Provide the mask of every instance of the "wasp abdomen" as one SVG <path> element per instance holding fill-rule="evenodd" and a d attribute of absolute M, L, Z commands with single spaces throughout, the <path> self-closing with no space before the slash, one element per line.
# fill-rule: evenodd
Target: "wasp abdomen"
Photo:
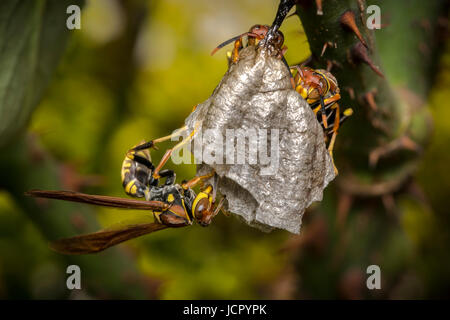
<path fill-rule="evenodd" d="M 148 193 L 150 179 L 151 179 L 154 168 L 151 162 L 150 154 L 149 154 L 148 150 L 142 150 L 138 151 L 132 151 L 128 152 L 126 157 L 123 162 L 122 167 L 121 174 L 122 184 L 127 194 L 134 197 L 145 197 L 146 193 Z"/>

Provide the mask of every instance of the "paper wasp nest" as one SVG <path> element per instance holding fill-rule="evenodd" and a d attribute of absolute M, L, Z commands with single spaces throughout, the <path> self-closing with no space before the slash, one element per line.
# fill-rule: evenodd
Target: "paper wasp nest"
<path fill-rule="evenodd" d="M 264 230 L 279 228 L 295 233 L 299 233 L 304 210 L 313 202 L 322 200 L 323 190 L 335 176 L 331 159 L 326 149 L 323 131 L 310 107 L 292 87 L 287 68 L 280 59 L 272 55 L 268 49 L 249 46 L 241 51 L 239 61 L 231 66 L 209 99 L 198 105 L 196 109 L 186 120 L 186 125 L 191 129 L 197 128 L 192 145 L 194 149 L 194 156 L 199 163 L 198 174 L 204 174 L 214 169 L 219 177 L 215 182 L 215 186 L 219 192 L 227 197 L 229 211 L 243 217 L 247 223 Z M 239 133 L 248 135 L 244 148 L 239 142 Z M 215 163 L 204 156 L 208 149 L 215 160 L 221 159 Z M 255 141 L 255 134 L 257 142 L 252 144 L 250 140 Z M 203 152 L 197 152 L 200 146 Z"/>

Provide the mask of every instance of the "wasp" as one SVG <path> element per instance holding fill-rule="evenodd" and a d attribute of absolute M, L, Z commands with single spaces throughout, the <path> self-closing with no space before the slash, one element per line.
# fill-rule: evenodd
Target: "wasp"
<path fill-rule="evenodd" d="M 329 71 L 321 69 L 314 69 L 301 65 L 291 66 L 291 74 L 296 73 L 294 77 L 294 88 L 307 102 L 317 116 L 319 122 L 324 130 L 325 136 L 328 141 L 329 138 L 328 150 L 333 160 L 333 150 L 339 127 L 347 118 L 353 114 L 353 110 L 348 108 L 341 112 L 338 102 L 341 98 L 340 91 L 337 80 Z M 327 126 L 329 122 L 333 123 L 332 127 Z M 337 169 L 334 165 L 335 172 L 337 173 Z"/>
<path fill-rule="evenodd" d="M 239 53 L 244 47 L 243 37 L 247 36 L 247 46 L 256 46 L 260 44 L 262 40 L 266 39 L 266 35 L 267 37 L 271 31 L 271 28 L 267 25 L 255 24 L 257 25 L 252 26 L 249 31 L 234 37 L 218 45 L 211 53 L 212 56 L 220 49 L 234 41 L 234 47 L 232 51 L 227 52 L 227 58 L 229 66 L 235 63 L 239 60 Z M 292 86 L 295 86 L 294 80 L 289 66 L 284 56 L 288 48 L 282 44 L 284 44 L 284 35 L 280 30 L 276 29 L 275 32 L 272 28 L 271 38 L 269 42 L 266 42 L 266 46 L 269 43 L 272 47 L 277 53 L 277 57 L 281 59 L 288 70 L 290 75 L 290 79 Z"/>
<path fill-rule="evenodd" d="M 229 39 L 222 43 L 217 46 L 211 53 L 213 56 L 218 50 L 231 43 L 234 42 L 233 50 L 227 53 L 227 56 L 229 64 L 236 63 L 239 59 L 239 53 L 244 47 L 244 37 L 247 37 L 247 46 L 255 46 L 259 44 L 261 40 L 263 40 L 268 33 L 271 28 L 267 25 L 256 24 L 249 29 L 249 31 Z M 283 46 L 284 42 L 284 36 L 281 31 L 277 30 L 270 44 L 277 50 L 279 58 L 283 57 L 288 47 Z"/>
<path fill-rule="evenodd" d="M 166 152 L 165 156 L 156 167 L 152 164 L 149 149 L 156 148 L 155 143 L 167 140 L 169 136 L 163 138 L 142 143 L 134 147 L 127 152 L 122 165 L 121 176 L 125 193 L 133 197 L 146 199 L 140 200 L 98 195 L 93 195 L 69 191 L 58 191 L 32 190 L 26 193 L 29 196 L 79 202 L 108 207 L 147 210 L 153 212 L 155 222 L 150 223 L 126 225 L 114 230 L 106 229 L 93 233 L 58 240 L 50 244 L 51 248 L 60 253 L 67 254 L 83 254 L 99 252 L 125 241 L 163 229 L 190 226 L 195 222 L 202 226 L 208 226 L 212 220 L 223 208 L 225 197 L 222 197 L 216 207 L 214 188 L 209 184 L 203 187 L 198 194 L 192 189 L 196 186 L 213 177 L 215 173 L 195 177 L 180 184 L 175 183 L 176 175 L 172 170 L 161 170 L 171 154 L 180 144 Z M 160 181 L 165 178 L 164 184 Z"/>

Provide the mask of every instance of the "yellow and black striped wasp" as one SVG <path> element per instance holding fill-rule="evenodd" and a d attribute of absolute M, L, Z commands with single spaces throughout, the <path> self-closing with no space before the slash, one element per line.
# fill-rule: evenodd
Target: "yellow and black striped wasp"
<path fill-rule="evenodd" d="M 313 110 L 316 115 L 319 122 L 323 128 L 326 139 L 330 139 L 328 146 L 328 150 L 333 160 L 333 150 L 336 137 L 340 126 L 347 118 L 353 114 L 353 110 L 348 108 L 341 112 L 338 102 L 341 98 L 340 91 L 337 80 L 329 71 L 321 69 L 314 69 L 301 65 L 297 65 L 290 68 L 293 75 L 296 70 L 294 78 L 295 83 L 294 88 L 307 102 Z M 334 124 L 332 127 L 327 126 L 329 122 Z M 337 169 L 334 167 L 336 174 Z"/>
<path fill-rule="evenodd" d="M 79 202 L 108 207 L 145 210 L 152 211 L 156 222 L 150 223 L 127 225 L 114 230 L 106 229 L 93 233 L 58 240 L 52 243 L 51 247 L 57 252 L 65 254 L 83 254 L 99 252 L 125 241 L 150 233 L 167 228 L 176 228 L 192 225 L 194 221 L 203 226 L 208 226 L 224 205 L 225 196 L 215 205 L 215 194 L 212 186 L 208 184 L 197 194 L 192 188 L 210 178 L 214 176 L 214 172 L 207 175 L 195 177 L 188 181 L 184 181 L 180 184 L 175 183 L 175 173 L 170 170 L 161 170 L 173 151 L 182 145 L 183 141 L 173 148 L 168 150 L 158 166 L 154 167 L 151 161 L 149 149 L 155 147 L 156 142 L 167 140 L 170 136 L 139 144 L 128 151 L 122 165 L 122 181 L 126 194 L 139 198 L 145 198 L 145 200 L 128 199 L 116 197 L 87 194 L 69 191 L 56 191 L 32 190 L 26 193 L 29 196 Z M 161 178 L 165 178 L 164 184 L 159 182 Z"/>
<path fill-rule="evenodd" d="M 247 36 L 247 46 L 255 46 L 259 45 L 262 40 L 266 38 L 271 29 L 268 25 L 262 25 L 258 24 L 251 27 L 249 31 L 234 37 L 218 45 L 211 53 L 211 56 L 220 49 L 234 41 L 234 47 L 232 51 L 227 52 L 228 65 L 235 63 L 239 60 L 239 53 L 244 47 L 243 37 Z M 284 36 L 282 32 L 278 29 L 274 31 L 270 43 L 266 43 L 266 45 L 270 45 L 275 52 L 277 57 L 282 60 L 282 61 L 287 68 L 290 73 L 290 78 L 293 88 L 295 85 L 291 70 L 284 56 L 288 48 L 284 45 Z"/>
<path fill-rule="evenodd" d="M 217 50 L 234 41 L 234 50 L 228 54 L 229 63 L 236 63 L 239 57 L 239 51 L 244 47 L 242 39 L 246 36 L 248 37 L 248 41 L 247 45 L 258 45 L 261 40 L 264 40 L 264 45 L 269 45 L 278 51 L 279 55 L 278 56 L 283 59 L 289 70 L 289 67 L 284 58 L 284 54 L 287 50 L 287 46 L 283 46 L 284 40 L 284 35 L 279 29 L 287 14 L 296 3 L 296 0 L 280 0 L 280 1 L 275 18 L 271 26 L 258 24 L 251 27 L 249 31 L 225 41 L 214 49 L 211 54 L 212 56 Z"/>
<path fill-rule="evenodd" d="M 251 27 L 249 31 L 234 37 L 218 45 L 211 53 L 213 56 L 218 50 L 231 43 L 234 42 L 234 47 L 231 52 L 227 52 L 227 56 L 229 64 L 236 63 L 239 59 L 239 53 L 244 47 L 244 37 L 247 37 L 247 46 L 254 46 L 258 45 L 261 40 L 263 40 L 269 31 L 270 27 L 267 25 L 262 25 L 258 24 Z M 279 57 L 283 56 L 287 49 L 287 47 L 283 46 L 284 40 L 284 36 L 282 32 L 278 30 L 275 35 L 274 39 L 271 44 L 279 53 Z"/>

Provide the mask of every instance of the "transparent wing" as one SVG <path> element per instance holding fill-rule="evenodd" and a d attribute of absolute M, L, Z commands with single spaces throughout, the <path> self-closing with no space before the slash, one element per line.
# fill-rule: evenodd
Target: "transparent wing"
<path fill-rule="evenodd" d="M 130 199 L 116 197 L 97 195 L 92 195 L 70 191 L 61 191 L 39 190 L 32 190 L 25 193 L 26 195 L 35 197 L 55 199 L 84 203 L 102 206 L 118 208 L 147 210 L 158 211 L 163 211 L 169 207 L 166 203 L 158 201 L 150 201 Z"/>
<path fill-rule="evenodd" d="M 102 230 L 97 232 L 58 240 L 51 243 L 50 247 L 57 252 L 63 254 L 71 255 L 95 253 L 102 251 L 110 247 L 131 239 L 157 231 L 168 228 L 168 226 L 157 223 L 146 223 L 148 224 L 131 225 L 125 226 L 121 228 L 113 230 L 109 229 Z"/>

